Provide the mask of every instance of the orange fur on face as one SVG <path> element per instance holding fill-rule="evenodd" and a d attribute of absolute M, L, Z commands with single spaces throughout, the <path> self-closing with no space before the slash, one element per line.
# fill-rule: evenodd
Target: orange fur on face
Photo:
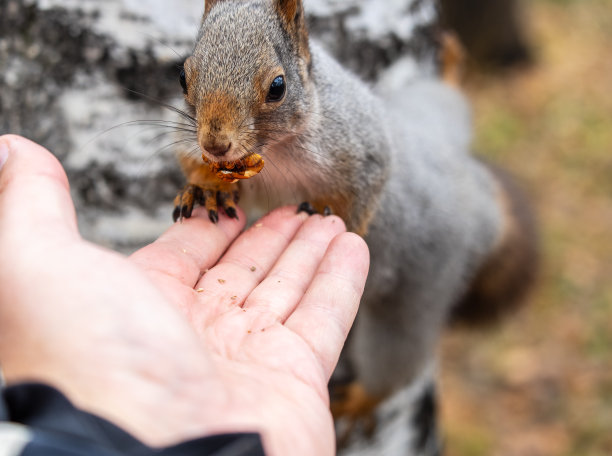
<path fill-rule="evenodd" d="M 197 114 L 198 130 L 198 139 L 200 146 L 204 148 L 207 144 L 218 143 L 231 143 L 235 141 L 238 126 L 241 118 L 240 107 L 236 99 L 227 94 L 216 92 L 205 96 L 200 102 L 196 110 Z"/>
<path fill-rule="evenodd" d="M 184 64 L 187 86 L 187 93 L 185 97 L 187 102 L 196 108 L 196 116 L 199 128 L 198 135 L 200 143 L 204 140 L 216 135 L 221 135 L 227 137 L 233 136 L 241 117 L 240 105 L 237 99 L 224 91 L 218 91 L 211 93 L 203 93 L 197 82 L 198 80 L 198 67 L 194 61 L 194 57 L 188 57 Z"/>
<path fill-rule="evenodd" d="M 265 102 L 273 80 L 280 75 L 284 76 L 284 69 L 280 66 L 261 66 L 257 72 L 252 76 L 252 87 L 247 91 L 238 92 L 245 97 L 239 100 L 239 96 L 226 86 L 222 86 L 218 89 L 211 92 L 205 92 L 200 81 L 200 69 L 197 63 L 197 57 L 192 56 L 187 59 L 184 65 L 187 85 L 187 93 L 185 97 L 187 103 L 195 107 L 196 117 L 198 128 L 198 142 L 203 151 L 207 149 L 207 145 L 213 146 L 232 145 L 232 151 L 228 155 L 230 161 L 242 158 L 248 150 L 240 141 L 245 138 L 244 133 L 252 127 L 254 118 L 260 115 L 271 111 L 281 106 L 284 100 L 273 104 Z M 270 56 L 267 60 L 273 60 Z"/>

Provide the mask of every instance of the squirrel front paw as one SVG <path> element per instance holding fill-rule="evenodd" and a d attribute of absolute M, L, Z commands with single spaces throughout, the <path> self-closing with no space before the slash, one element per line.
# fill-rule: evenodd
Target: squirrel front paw
<path fill-rule="evenodd" d="M 236 186 L 228 183 L 220 182 L 218 183 L 208 183 L 204 185 L 190 184 L 186 185 L 183 190 L 179 192 L 174 201 L 173 221 L 191 217 L 194 207 L 198 204 L 206 208 L 210 220 L 214 223 L 218 223 L 218 211 L 221 207 L 230 218 L 238 219 L 236 207 L 239 197 L 239 193 Z"/>
<path fill-rule="evenodd" d="M 305 212 L 309 215 L 320 214 L 327 216 L 332 215 L 333 212 L 329 206 L 323 206 L 322 211 L 318 211 L 310 202 L 303 202 L 298 206 L 297 213 Z"/>

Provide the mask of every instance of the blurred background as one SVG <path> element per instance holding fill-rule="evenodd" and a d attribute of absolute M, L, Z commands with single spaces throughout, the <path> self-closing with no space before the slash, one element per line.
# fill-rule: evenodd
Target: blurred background
<path fill-rule="evenodd" d="M 511 66 L 470 65 L 465 84 L 475 110 L 475 151 L 513 171 L 530 195 L 537 212 L 541 232 L 542 266 L 539 282 L 522 311 L 498 327 L 484 332 L 452 331 L 441 348 L 443 356 L 442 405 L 448 456 L 546 456 L 553 455 L 600 456 L 612 454 L 612 53 L 612 3 L 608 0 L 530 0 L 522 2 L 519 20 L 529 57 L 525 60 L 515 53 L 505 54 L 519 59 Z"/>
<path fill-rule="evenodd" d="M 451 330 L 441 345 L 441 407 L 447 456 L 600 456 L 612 454 L 612 51 L 612 0 L 464 0 L 442 0 L 444 21 L 457 29 L 469 54 L 464 88 L 473 102 L 476 153 L 513 171 L 529 195 L 539 217 L 542 263 L 538 284 L 521 311 L 498 326 L 485 331 Z M 87 0 L 0 0 L 0 133 L 20 133 L 42 143 L 56 153 L 68 171 L 82 232 L 90 240 L 127 252 L 156 236 L 171 223 L 171 201 L 183 180 L 171 152 L 172 136 L 165 136 L 163 122 L 174 119 L 158 102 L 181 105 L 178 69 L 192 47 L 203 2 L 199 0 Z M 313 34 L 326 42 L 343 62 L 369 80 L 376 80 L 405 55 L 410 57 L 415 76 L 433 74 L 436 49 L 432 0 L 305 0 Z M 133 121 L 158 122 L 157 127 Z"/>

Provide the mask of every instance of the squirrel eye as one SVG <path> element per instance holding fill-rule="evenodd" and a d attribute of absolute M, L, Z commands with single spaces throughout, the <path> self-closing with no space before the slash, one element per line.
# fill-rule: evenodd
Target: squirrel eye
<path fill-rule="evenodd" d="M 179 80 L 184 94 L 187 94 L 187 89 L 186 74 L 184 69 L 181 69 L 179 76 Z"/>
<path fill-rule="evenodd" d="M 270 86 L 268 94 L 266 98 L 266 102 L 276 102 L 280 101 L 284 97 L 286 89 L 285 78 L 281 75 L 276 77 Z"/>

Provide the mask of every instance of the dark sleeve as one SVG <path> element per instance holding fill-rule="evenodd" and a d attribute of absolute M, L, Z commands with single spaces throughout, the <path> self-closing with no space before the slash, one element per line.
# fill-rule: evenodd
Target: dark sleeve
<path fill-rule="evenodd" d="M 205 456 L 265 456 L 259 434 L 248 433 L 215 435 L 192 440 L 170 447 L 161 449 L 149 447 L 107 420 L 75 408 L 62 393 L 51 387 L 40 384 L 21 384 L 4 388 L 0 397 L 0 449 L 12 445 L 14 456 L 115 456 L 124 455 L 147 456 L 188 456 L 192 455 Z M 14 442 L 22 442 L 21 446 Z"/>

